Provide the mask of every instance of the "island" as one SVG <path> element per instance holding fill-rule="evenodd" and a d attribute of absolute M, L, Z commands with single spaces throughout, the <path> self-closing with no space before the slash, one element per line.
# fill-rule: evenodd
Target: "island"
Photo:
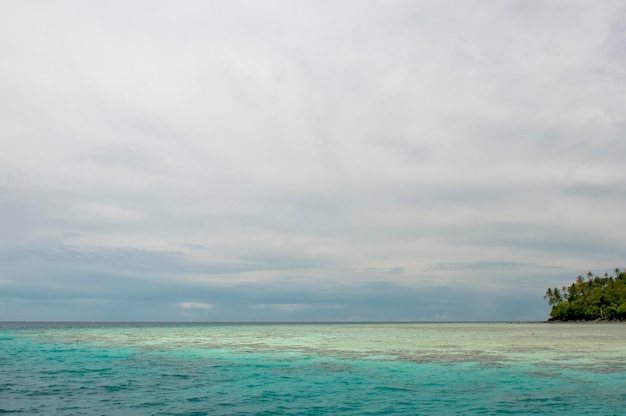
<path fill-rule="evenodd" d="M 611 276 L 605 273 L 603 277 L 594 276 L 592 272 L 587 273 L 586 279 L 579 275 L 570 286 L 559 288 L 548 288 L 544 296 L 551 308 L 549 321 L 592 321 L 596 320 L 609 321 L 621 321 L 626 319 L 626 270 L 622 271 L 615 269 L 615 276 Z"/>

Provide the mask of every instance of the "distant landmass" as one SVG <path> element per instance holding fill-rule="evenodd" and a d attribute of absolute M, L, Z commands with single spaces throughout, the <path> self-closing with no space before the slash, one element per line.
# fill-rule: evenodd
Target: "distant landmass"
<path fill-rule="evenodd" d="M 626 271 L 615 270 L 615 277 L 606 274 L 602 277 L 594 276 L 592 272 L 587 273 L 586 279 L 579 275 L 570 286 L 560 288 L 547 288 L 544 298 L 552 308 L 550 314 L 550 321 L 575 321 L 604 320 L 621 321 L 626 319 Z"/>

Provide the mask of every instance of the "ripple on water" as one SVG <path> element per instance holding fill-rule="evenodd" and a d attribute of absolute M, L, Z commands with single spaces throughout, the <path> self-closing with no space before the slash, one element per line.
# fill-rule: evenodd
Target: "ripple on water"
<path fill-rule="evenodd" d="M 33 331 L 11 331 L 0 338 L 0 408 L 4 412 L 65 415 L 126 414 L 140 415 L 207 414 L 458 414 L 620 414 L 625 399 L 626 381 L 624 366 L 626 338 L 620 325 L 598 343 L 598 328 L 580 327 L 552 327 L 537 325 L 317 325 L 154 327 L 55 328 Z"/>

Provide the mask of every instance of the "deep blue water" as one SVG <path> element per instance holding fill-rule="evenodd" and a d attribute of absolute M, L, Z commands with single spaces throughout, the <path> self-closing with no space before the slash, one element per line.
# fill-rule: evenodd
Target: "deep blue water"
<path fill-rule="evenodd" d="M 500 335 L 510 329 L 500 326 L 455 326 L 436 328 L 422 324 L 410 326 L 371 325 L 367 327 L 332 325 L 230 325 L 48 324 L 0 324 L 0 413 L 63 415 L 268 415 L 291 414 L 314 415 L 330 414 L 347 415 L 446 415 L 513 414 L 622 415 L 626 405 L 626 376 L 619 346 L 610 345 L 626 327 L 611 326 L 617 333 L 598 343 L 599 357 L 584 358 L 594 351 L 594 338 L 585 336 L 588 327 L 568 328 L 561 338 L 570 343 L 577 335 L 571 331 L 581 331 L 582 344 L 571 345 L 572 351 L 557 348 L 550 333 L 536 342 L 517 345 L 521 352 L 507 346 L 517 333 Z M 557 327 L 546 325 L 532 328 L 534 335 Z M 486 336 L 491 338 L 484 349 L 476 348 Z M 453 343 L 467 342 L 463 349 Z M 471 338 L 479 330 L 480 338 Z"/>

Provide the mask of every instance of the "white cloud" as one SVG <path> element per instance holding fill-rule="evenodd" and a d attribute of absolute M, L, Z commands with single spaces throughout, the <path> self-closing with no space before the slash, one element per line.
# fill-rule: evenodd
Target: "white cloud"
<path fill-rule="evenodd" d="M 213 308 L 215 306 L 212 304 L 205 303 L 199 302 L 183 302 L 179 304 L 182 309 L 193 309 L 208 310 Z"/>

